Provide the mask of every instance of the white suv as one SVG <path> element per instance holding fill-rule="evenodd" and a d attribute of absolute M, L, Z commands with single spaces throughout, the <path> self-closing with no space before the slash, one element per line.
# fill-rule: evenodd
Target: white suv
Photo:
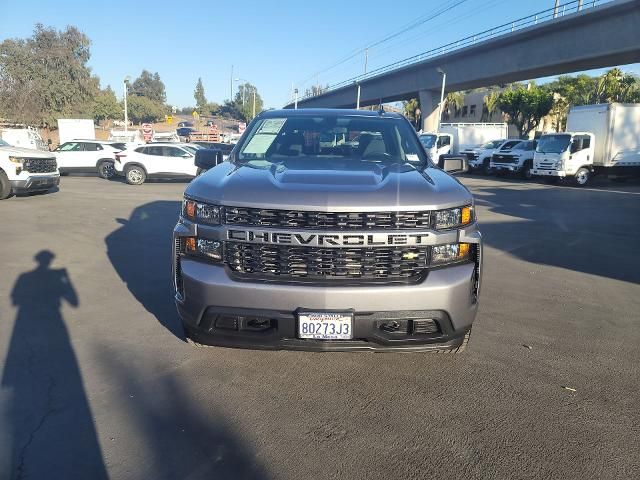
<path fill-rule="evenodd" d="M 152 143 L 123 151 L 117 154 L 114 169 L 115 173 L 125 177 L 127 183 L 134 185 L 140 185 L 148 178 L 194 178 L 197 174 L 197 168 L 194 163 L 196 150 L 203 148 L 194 144 L 175 143 L 164 142 L 162 143 Z"/>
<path fill-rule="evenodd" d="M 111 178 L 114 174 L 113 167 L 115 160 L 115 154 L 127 148 L 124 143 L 94 140 L 74 140 L 63 143 L 54 151 L 56 156 L 59 170 L 61 175 L 66 175 L 70 173 L 92 173 L 97 171 L 98 175 L 106 179 Z"/>

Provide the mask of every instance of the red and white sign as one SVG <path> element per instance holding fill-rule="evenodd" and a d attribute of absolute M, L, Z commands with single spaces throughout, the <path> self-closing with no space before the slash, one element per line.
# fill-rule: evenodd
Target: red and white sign
<path fill-rule="evenodd" d="M 144 141 L 147 142 L 151 140 L 153 132 L 152 127 L 152 125 L 148 123 L 141 124 Z"/>
<path fill-rule="evenodd" d="M 239 122 L 238 125 L 238 132 L 239 134 L 243 134 L 246 129 L 246 123 L 242 122 Z"/>

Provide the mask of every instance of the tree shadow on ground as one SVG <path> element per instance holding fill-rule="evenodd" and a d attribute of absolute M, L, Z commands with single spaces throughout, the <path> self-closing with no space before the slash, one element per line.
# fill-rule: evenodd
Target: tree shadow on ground
<path fill-rule="evenodd" d="M 79 478 L 106 479 L 107 475 L 78 364 L 61 311 L 63 300 L 73 307 L 78 307 L 79 301 L 67 270 L 49 268 L 55 254 L 44 249 L 35 256 L 38 266 L 34 270 L 20 274 L 11 292 L 12 304 L 18 308 L 7 356 L 5 360 L 1 385 L 9 394 L 7 417 L 11 452 L 7 455 L 11 466 L 3 470 L 3 478 Z"/>
<path fill-rule="evenodd" d="M 486 244 L 532 263 L 549 265 L 628 282 L 640 283 L 640 256 L 637 252 L 638 238 L 640 231 L 640 194 L 633 192 L 611 192 L 604 190 L 592 191 L 577 189 L 540 187 L 529 189 L 490 187 L 473 188 L 477 206 L 484 206 L 493 212 L 513 218 L 494 222 L 483 222 L 480 217 L 483 239 Z"/>
<path fill-rule="evenodd" d="M 177 201 L 154 201 L 138 207 L 131 214 L 129 219 L 115 219 L 121 226 L 106 237 L 107 255 L 118 274 L 133 295 L 144 307 L 149 312 L 157 318 L 160 323 L 177 337 L 184 338 L 183 330 L 176 312 L 173 296 L 171 272 L 172 232 L 178 218 L 181 203 Z"/>

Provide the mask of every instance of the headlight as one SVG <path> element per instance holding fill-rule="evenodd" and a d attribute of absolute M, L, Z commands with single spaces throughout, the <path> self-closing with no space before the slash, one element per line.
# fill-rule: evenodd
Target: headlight
<path fill-rule="evenodd" d="M 198 202 L 184 198 L 182 209 L 183 216 L 189 220 L 200 223 L 203 223 L 211 225 L 220 225 L 220 208 L 221 207 Z"/>
<path fill-rule="evenodd" d="M 470 224 L 473 220 L 473 208 L 470 206 L 460 207 L 451 209 L 436 211 L 435 214 L 434 228 L 437 230 L 455 228 Z"/>
<path fill-rule="evenodd" d="M 432 247 L 431 266 L 435 266 L 458 262 L 465 261 L 469 259 L 471 247 L 471 244 L 467 243 L 457 243 L 455 244 L 437 245 Z"/>
<path fill-rule="evenodd" d="M 215 261 L 222 261 L 222 243 L 216 240 L 204 239 L 193 237 L 186 237 L 184 245 L 185 253 L 189 255 L 206 257 Z"/>
<path fill-rule="evenodd" d="M 13 163 L 20 164 L 21 164 L 24 162 L 24 158 L 12 156 L 9 156 L 9 161 Z"/>

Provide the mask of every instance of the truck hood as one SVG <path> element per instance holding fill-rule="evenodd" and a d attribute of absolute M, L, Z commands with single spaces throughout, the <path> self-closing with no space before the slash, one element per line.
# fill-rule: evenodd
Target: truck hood
<path fill-rule="evenodd" d="M 250 165 L 237 165 L 226 161 L 195 179 L 186 189 L 185 194 L 197 200 L 221 205 L 316 211 L 398 211 L 448 208 L 470 203 L 472 198 L 468 190 L 458 181 L 441 170 L 431 167 L 422 171 L 409 164 L 383 166 L 375 163 L 363 162 L 325 161 L 321 164 L 304 159 L 291 159 L 278 164 Z"/>
<path fill-rule="evenodd" d="M 12 156 L 26 157 L 33 158 L 55 158 L 54 154 L 50 152 L 46 152 L 34 149 L 31 149 L 20 147 L 7 146 L 9 147 L 0 147 L 0 151 L 5 152 Z"/>

